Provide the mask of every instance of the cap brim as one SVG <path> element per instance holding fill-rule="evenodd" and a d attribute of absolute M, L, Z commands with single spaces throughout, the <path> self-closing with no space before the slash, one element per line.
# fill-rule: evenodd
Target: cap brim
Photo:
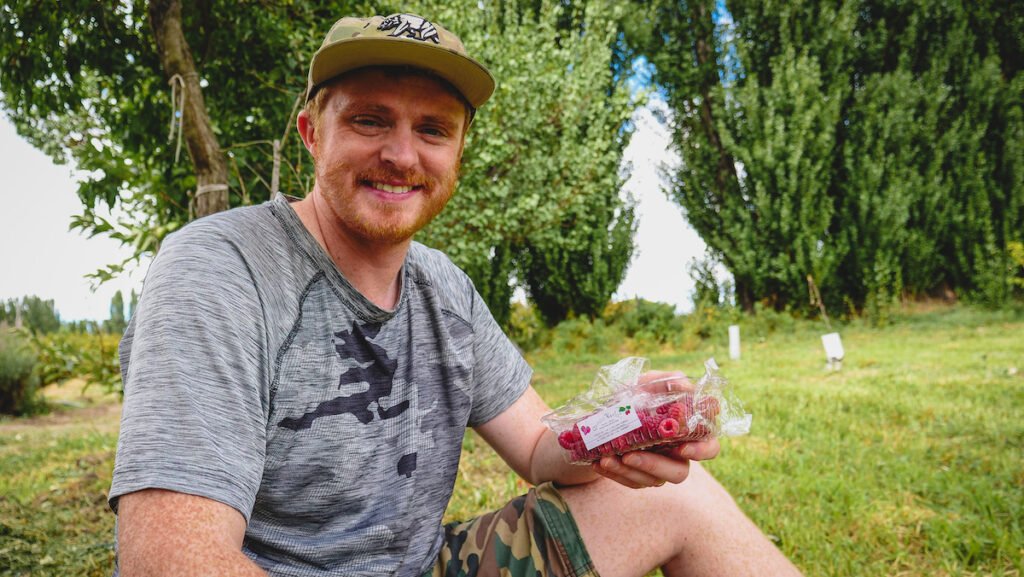
<path fill-rule="evenodd" d="M 309 88 L 315 87 L 332 78 L 348 71 L 369 66 L 392 66 L 405 65 L 429 70 L 451 83 L 474 108 L 478 108 L 489 99 L 495 88 L 495 81 L 489 72 L 479 63 L 468 57 L 438 46 L 417 40 L 403 40 L 392 38 L 357 37 L 339 41 L 322 48 L 315 57 L 309 76 Z"/>

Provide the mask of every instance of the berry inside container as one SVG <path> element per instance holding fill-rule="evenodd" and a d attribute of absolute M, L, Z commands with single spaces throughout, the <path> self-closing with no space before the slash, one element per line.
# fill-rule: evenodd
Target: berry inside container
<path fill-rule="evenodd" d="M 601 369 L 590 388 L 541 419 L 557 434 L 559 444 L 570 462 L 583 465 L 592 463 L 607 455 L 618 455 L 637 450 L 657 450 L 714 437 L 742 435 L 750 431 L 751 415 L 744 412 L 739 402 L 725 390 L 727 383 L 718 373 L 718 367 L 712 358 L 705 362 L 705 375 L 694 384 L 684 377 L 674 376 L 651 379 L 645 378 L 647 359 L 630 357 Z"/>

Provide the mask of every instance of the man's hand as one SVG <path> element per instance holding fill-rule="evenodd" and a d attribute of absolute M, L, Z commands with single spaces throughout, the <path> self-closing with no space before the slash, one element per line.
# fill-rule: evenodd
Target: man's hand
<path fill-rule="evenodd" d="M 633 451 L 620 456 L 605 456 L 592 465 L 593 470 L 600 475 L 631 488 L 641 488 L 662 486 L 667 482 L 677 484 L 683 482 L 689 475 L 689 460 L 709 460 L 715 458 L 719 452 L 721 446 L 716 438 L 701 441 L 689 442 L 663 449 L 655 448 L 648 450 Z M 660 393 L 680 391 L 693 391 L 693 384 L 680 372 L 651 371 L 640 376 L 640 387 L 652 393 Z"/>
<path fill-rule="evenodd" d="M 703 441 L 690 442 L 662 450 L 655 449 L 629 452 L 621 456 L 606 456 L 592 465 L 594 471 L 601 475 L 628 487 L 637 488 L 655 487 L 663 485 L 667 482 L 678 484 L 684 481 L 689 475 L 689 460 L 709 460 L 717 456 L 720 446 L 717 438 Z"/>

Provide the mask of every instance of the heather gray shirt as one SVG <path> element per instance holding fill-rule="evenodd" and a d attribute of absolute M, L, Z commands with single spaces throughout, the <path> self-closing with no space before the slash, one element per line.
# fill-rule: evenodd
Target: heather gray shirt
<path fill-rule="evenodd" d="M 239 209 L 198 220 L 167 239 L 150 268 L 138 308 L 120 345 L 125 401 L 110 501 L 115 510 L 120 495 L 146 488 L 161 488 L 211 498 L 239 510 L 248 523 L 243 552 L 273 575 L 420 575 L 435 559 L 442 537 L 441 519 L 452 492 L 465 428 L 489 421 L 520 397 L 532 376 L 528 366 L 497 325 L 468 278 L 442 254 L 413 242 L 402 271 L 400 301 L 394 311 L 384 311 L 364 298 L 343 277 L 282 196 L 264 205 Z"/>

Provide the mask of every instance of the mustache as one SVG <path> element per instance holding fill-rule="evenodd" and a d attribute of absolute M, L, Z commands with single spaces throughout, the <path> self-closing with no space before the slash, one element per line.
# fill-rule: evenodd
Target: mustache
<path fill-rule="evenodd" d="M 354 180 L 353 184 L 370 183 L 383 183 L 400 182 L 407 185 L 421 188 L 428 192 L 438 190 L 440 183 L 440 179 L 415 171 L 405 171 L 393 168 L 383 167 L 372 167 L 360 170 L 350 177 Z M 344 164 L 337 164 L 330 167 L 325 167 L 324 176 L 330 179 L 341 175 L 348 171 L 350 167 Z"/>

